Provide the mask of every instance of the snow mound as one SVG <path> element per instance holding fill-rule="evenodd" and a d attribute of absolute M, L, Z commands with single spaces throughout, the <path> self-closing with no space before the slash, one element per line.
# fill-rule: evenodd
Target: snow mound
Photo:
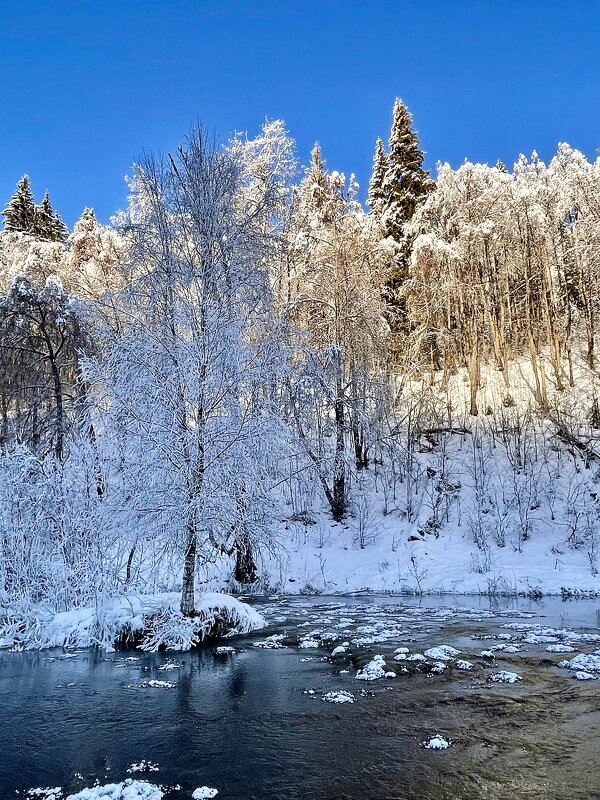
<path fill-rule="evenodd" d="M 469 671 L 474 667 L 471 661 L 461 659 L 456 660 L 454 665 L 458 670 Z"/>
<path fill-rule="evenodd" d="M 557 644 L 551 644 L 545 648 L 547 652 L 554 653 L 570 653 L 575 651 L 575 648 L 569 645 Z"/>
<path fill-rule="evenodd" d="M 370 662 L 363 667 L 363 669 L 358 671 L 356 677 L 358 680 L 369 681 L 377 680 L 386 676 L 385 661 L 383 655 L 376 655 Z"/>
<path fill-rule="evenodd" d="M 195 789 L 192 795 L 193 800 L 209 800 L 214 797 L 218 794 L 218 790 L 214 788 L 203 786 Z"/>
<path fill-rule="evenodd" d="M 431 672 L 436 674 L 440 674 L 446 670 L 447 664 L 443 661 L 435 661 L 431 669 Z"/>
<path fill-rule="evenodd" d="M 341 691 L 331 691 L 324 694 L 322 699 L 327 702 L 334 703 L 351 703 L 355 702 L 355 696 L 348 692 L 343 690 Z"/>
<path fill-rule="evenodd" d="M 427 741 L 422 742 L 421 746 L 427 749 L 438 750 L 443 750 L 447 749 L 452 745 L 452 741 L 441 736 L 438 734 L 431 737 Z"/>
<path fill-rule="evenodd" d="M 582 681 L 591 680 L 596 680 L 596 676 L 588 672 L 584 671 L 577 671 L 574 677 L 578 680 Z"/>
<path fill-rule="evenodd" d="M 162 800 L 164 793 L 160 788 L 145 781 L 139 781 L 128 779 L 118 784 L 107 784 L 99 787 L 87 788 L 73 795 L 68 795 L 67 800 Z"/>
<path fill-rule="evenodd" d="M 459 655 L 460 651 L 448 645 L 435 646 L 424 651 L 424 655 L 429 658 L 439 661 L 449 661 Z"/>
<path fill-rule="evenodd" d="M 514 672 L 503 670 L 490 676 L 489 680 L 496 683 L 504 683 L 513 684 L 517 682 L 523 680 L 521 676 Z"/>
<path fill-rule="evenodd" d="M 576 671 L 595 672 L 600 672 L 600 654 L 579 654 L 572 659 L 559 662 L 558 666 L 562 668 Z"/>

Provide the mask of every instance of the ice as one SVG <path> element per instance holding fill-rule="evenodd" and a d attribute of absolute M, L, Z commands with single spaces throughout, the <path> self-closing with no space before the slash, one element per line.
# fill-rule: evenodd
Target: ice
<path fill-rule="evenodd" d="M 193 791 L 192 796 L 193 800 L 209 800 L 215 797 L 218 793 L 218 789 L 212 788 L 205 786 L 203 786 L 198 788 Z"/>

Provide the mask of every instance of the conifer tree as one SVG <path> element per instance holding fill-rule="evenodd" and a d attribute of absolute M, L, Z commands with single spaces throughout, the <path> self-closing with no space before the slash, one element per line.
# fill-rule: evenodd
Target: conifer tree
<path fill-rule="evenodd" d="M 62 242 L 66 241 L 69 231 L 59 215 L 53 208 L 50 200 L 48 191 L 47 190 L 41 203 L 35 206 L 35 212 L 33 226 L 33 233 L 38 238 L 50 241 L 58 241 Z"/>
<path fill-rule="evenodd" d="M 373 158 L 373 169 L 371 178 L 369 184 L 369 189 L 367 203 L 375 213 L 381 214 L 384 205 L 385 197 L 383 186 L 388 166 L 388 159 L 382 139 L 378 137 Z"/>
<path fill-rule="evenodd" d="M 401 99 L 396 98 L 393 111 L 393 121 L 389 141 L 389 153 L 381 190 L 384 199 L 383 220 L 387 234 L 400 243 L 405 237 L 405 226 L 412 218 L 419 202 L 425 198 L 434 187 L 434 182 L 422 167 L 424 155 L 419 146 L 419 139 L 413 128 L 412 116 Z"/>
<path fill-rule="evenodd" d="M 33 195 L 30 188 L 30 184 L 28 175 L 24 175 L 20 180 L 17 186 L 17 190 L 8 202 L 7 206 L 2 213 L 4 217 L 4 229 L 8 231 L 13 231 L 29 233 L 33 233 L 33 229 L 35 224 L 36 210 Z"/>

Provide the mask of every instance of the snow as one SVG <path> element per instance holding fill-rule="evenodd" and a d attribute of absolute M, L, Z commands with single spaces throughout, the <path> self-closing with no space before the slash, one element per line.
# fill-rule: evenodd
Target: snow
<path fill-rule="evenodd" d="M 434 659 L 440 661 L 449 661 L 459 655 L 460 651 L 448 645 L 443 645 L 430 648 L 424 651 L 424 655 L 428 658 Z"/>
<path fill-rule="evenodd" d="M 452 742 L 451 740 L 445 738 L 438 734 L 431 737 L 427 740 L 423 742 L 421 746 L 427 749 L 438 750 L 443 750 L 447 749 L 451 746 Z"/>
<path fill-rule="evenodd" d="M 164 793 L 160 788 L 144 781 L 140 781 L 128 779 L 120 783 L 112 784 L 85 789 L 75 794 L 69 795 L 66 800 L 162 800 Z"/>
<path fill-rule="evenodd" d="M 218 793 L 218 789 L 207 787 L 208 786 L 203 786 L 198 788 L 193 791 L 192 796 L 193 800 L 210 800 L 215 797 Z"/>
<path fill-rule="evenodd" d="M 88 607 L 62 612 L 49 616 L 41 608 L 38 613 L 38 624 L 25 632 L 25 637 L 21 644 L 27 649 L 40 649 L 56 647 L 84 647 L 97 646 L 111 652 L 118 636 L 125 632 L 142 634 L 149 624 L 148 620 L 157 615 L 158 621 L 145 635 L 140 646 L 143 650 L 156 650 L 164 646 L 171 650 L 187 650 L 196 642 L 209 635 L 217 621 L 224 620 L 231 626 L 228 635 L 251 632 L 265 626 L 264 618 L 253 608 L 226 594 L 210 592 L 197 596 L 195 604 L 197 615 L 189 620 L 182 618 L 179 612 L 180 595 L 176 593 L 148 595 L 129 595 L 105 600 L 101 607 Z"/>
<path fill-rule="evenodd" d="M 339 691 L 330 691 L 324 694 L 322 699 L 327 702 L 334 703 L 351 703 L 355 702 L 355 696 L 350 693 L 346 691 L 341 690 Z"/>
<path fill-rule="evenodd" d="M 128 767 L 127 772 L 130 774 L 142 772 L 159 772 L 159 766 L 155 763 L 148 760 L 143 759 L 138 762 L 134 762 Z"/>
<path fill-rule="evenodd" d="M 567 653 L 574 652 L 576 649 L 569 645 L 557 644 L 551 644 L 545 648 L 547 652 L 554 653 Z"/>
<path fill-rule="evenodd" d="M 63 796 L 62 787 L 46 788 L 30 788 L 26 793 L 26 800 L 62 800 Z"/>
<path fill-rule="evenodd" d="M 559 662 L 558 667 L 575 671 L 596 672 L 600 672 L 600 651 L 596 651 L 595 653 L 589 654 L 579 654 L 570 660 L 566 660 Z"/>
<path fill-rule="evenodd" d="M 385 658 L 381 655 L 375 655 L 373 659 L 357 672 L 356 679 L 364 681 L 373 681 L 379 679 L 384 678 L 386 674 L 385 663 Z"/>
<path fill-rule="evenodd" d="M 143 688 L 162 688 L 166 689 L 175 688 L 176 684 L 171 682 L 153 679 L 150 680 L 139 685 Z"/>
<path fill-rule="evenodd" d="M 500 683 L 504 683 L 513 684 L 517 682 L 523 680 L 521 676 L 514 672 L 503 670 L 490 676 L 489 679 L 491 682 Z"/>
<path fill-rule="evenodd" d="M 472 670 L 473 665 L 470 661 L 462 659 L 455 660 L 454 666 L 459 670 L 468 671 Z"/>
<path fill-rule="evenodd" d="M 596 676 L 595 676 L 589 672 L 583 671 L 577 671 L 574 676 L 578 681 L 596 680 Z"/>

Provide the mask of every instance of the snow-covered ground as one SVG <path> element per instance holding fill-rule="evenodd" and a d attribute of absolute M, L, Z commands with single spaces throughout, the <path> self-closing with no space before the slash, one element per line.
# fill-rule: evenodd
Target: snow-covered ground
<path fill-rule="evenodd" d="M 300 521 L 290 519 L 283 521 L 278 554 L 267 559 L 263 567 L 271 588 L 284 592 L 346 593 L 368 589 L 379 592 L 478 594 L 600 594 L 600 433 L 589 424 L 594 398 L 600 395 L 598 378 L 580 360 L 575 362 L 575 388 L 557 392 L 550 374 L 548 380 L 551 411 L 542 416 L 533 405 L 531 370 L 526 358 L 510 364 L 510 389 L 504 386 L 501 372 L 485 366 L 478 398 L 480 414 L 476 419 L 467 413 L 468 381 L 464 370 L 450 378 L 448 389 L 441 389 L 439 374 L 432 387 L 424 387 L 422 381 L 412 381 L 405 390 L 405 404 L 415 403 L 415 416 L 425 404 L 420 434 L 409 453 L 406 433 L 398 435 L 399 470 L 391 473 L 386 460 L 354 475 L 351 490 L 353 504 L 345 521 L 336 524 L 317 494 Z M 564 439 L 565 431 L 586 449 Z"/>
<path fill-rule="evenodd" d="M 217 627 L 225 629 L 228 635 L 250 632 L 265 626 L 265 620 L 255 609 L 229 595 L 220 593 L 205 593 L 196 597 L 196 617 L 183 618 L 178 610 L 180 597 L 176 592 L 153 595 L 129 595 L 117 598 L 106 599 L 97 607 L 89 607 L 48 615 L 42 608 L 32 609 L 28 628 L 20 630 L 9 620 L 4 631 L 0 627 L 0 647 L 13 647 L 31 649 L 41 649 L 55 647 L 82 647 L 99 646 L 106 650 L 112 650 L 117 639 L 123 635 L 132 636 L 138 634 L 141 638 L 139 648 L 152 651 L 164 647 L 170 650 L 186 650 L 214 632 Z"/>

